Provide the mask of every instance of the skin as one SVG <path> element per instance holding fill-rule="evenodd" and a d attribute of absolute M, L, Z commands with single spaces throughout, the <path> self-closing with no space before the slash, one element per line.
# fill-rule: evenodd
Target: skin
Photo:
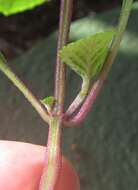
<path fill-rule="evenodd" d="M 42 172 L 42 170 L 44 165 L 44 161 L 45 147 L 41 146 L 25 143 L 10 141 L 0 141 L 0 189 L 11 190 L 38 190 L 39 183 Z M 78 176 L 70 162 L 64 158 L 63 159 L 62 164 L 62 168 L 59 180 L 57 186 L 55 190 L 80 190 L 80 186 Z"/>

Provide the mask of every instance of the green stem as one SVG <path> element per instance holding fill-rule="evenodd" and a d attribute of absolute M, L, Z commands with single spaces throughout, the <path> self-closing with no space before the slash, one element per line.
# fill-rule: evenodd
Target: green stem
<path fill-rule="evenodd" d="M 62 162 L 61 147 L 61 126 L 61 121 L 57 118 L 51 118 L 49 129 L 48 141 L 47 145 L 45 159 L 46 157 L 45 164 L 45 168 L 44 166 L 43 174 L 41 180 L 39 189 L 42 190 L 53 190 L 57 187 L 56 186 L 60 171 Z"/>
<path fill-rule="evenodd" d="M 49 121 L 49 117 L 47 113 L 47 111 L 44 107 L 40 102 L 33 94 L 25 85 L 19 78 L 11 69 L 3 59 L 1 59 L 0 62 L 0 69 L 12 82 L 23 94 L 26 98 L 32 105 L 36 110 L 44 121 L 48 123 Z"/>
<path fill-rule="evenodd" d="M 113 42 L 108 56 L 106 62 L 100 75 L 99 76 L 98 80 L 105 80 L 107 77 L 111 67 L 118 52 L 120 45 L 122 39 L 127 25 L 128 21 L 131 11 L 133 3 L 133 0 L 124 0 L 123 3 L 120 17 L 119 22 L 117 33 L 115 38 Z"/>
<path fill-rule="evenodd" d="M 64 108 L 65 90 L 65 78 L 66 80 L 65 73 L 65 63 L 64 65 L 61 61 L 60 55 L 59 57 L 59 52 L 62 48 L 67 42 L 69 33 L 70 25 L 71 21 L 72 11 L 73 0 L 61 0 L 61 4 L 60 19 L 59 33 L 58 38 L 58 43 L 57 56 L 57 60 L 55 82 L 55 97 L 57 102 L 56 105 L 55 110 L 58 114 L 62 113 Z"/>
<path fill-rule="evenodd" d="M 69 107 L 65 114 L 67 118 L 68 117 L 71 116 L 83 102 L 86 97 L 87 97 L 90 84 L 90 82 L 89 78 L 85 77 L 86 78 L 83 78 L 82 86 L 80 91 L 76 98 L 75 99 Z"/>

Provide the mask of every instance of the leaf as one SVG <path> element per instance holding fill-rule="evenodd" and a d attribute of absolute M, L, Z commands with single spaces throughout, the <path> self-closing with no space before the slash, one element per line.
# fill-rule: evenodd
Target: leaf
<path fill-rule="evenodd" d="M 55 98 L 52 96 L 48 96 L 50 97 L 47 97 L 40 101 L 42 102 L 42 103 L 49 106 L 49 107 L 53 106 L 54 102 L 55 102 Z"/>
<path fill-rule="evenodd" d="M 111 43 L 115 32 L 114 30 L 109 30 L 111 31 L 101 32 L 103 33 L 98 33 L 89 37 L 85 38 L 69 44 L 63 47 L 63 48 L 60 52 L 60 54 L 62 61 L 66 64 L 71 67 L 72 71 L 73 70 L 79 75 L 83 78 L 87 78 L 91 79 L 97 75 L 100 71 L 104 63 L 110 48 Z"/>
<path fill-rule="evenodd" d="M 21 12 L 26 10 L 31 9 L 45 2 L 50 1 L 48 0 L 0 0 L 0 12 L 7 16 L 13 14 Z"/>
<path fill-rule="evenodd" d="M 42 100 L 41 101 L 42 105 L 43 103 L 49 113 L 51 113 L 51 111 L 53 107 L 55 102 L 55 98 L 52 96 L 48 96 L 50 97 L 47 97 Z"/>

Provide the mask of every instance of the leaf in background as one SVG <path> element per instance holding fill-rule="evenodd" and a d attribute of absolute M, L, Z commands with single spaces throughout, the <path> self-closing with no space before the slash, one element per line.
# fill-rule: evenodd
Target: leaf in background
<path fill-rule="evenodd" d="M 50 1 L 48 0 L 0 0 L 0 12 L 7 16 L 13 14 L 24 11 L 30 9 L 34 8 L 34 7 L 39 5 L 45 2 Z"/>
<path fill-rule="evenodd" d="M 61 58 L 64 63 L 71 67 L 71 69 L 72 69 L 83 78 L 87 78 L 91 79 L 97 75 L 101 69 L 104 63 L 110 47 L 115 31 L 113 30 L 109 30 L 111 31 L 101 32 L 103 33 L 98 33 L 89 37 L 77 41 L 64 46 L 60 53 Z"/>
<path fill-rule="evenodd" d="M 6 62 L 6 60 L 3 54 L 0 52 L 0 61 L 7 63 Z"/>

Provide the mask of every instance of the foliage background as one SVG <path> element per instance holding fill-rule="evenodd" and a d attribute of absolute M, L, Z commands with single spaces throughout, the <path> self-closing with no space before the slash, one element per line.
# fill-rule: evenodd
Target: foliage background
<path fill-rule="evenodd" d="M 0 23 L 2 27 L 0 27 L 0 50 L 2 50 L 6 55 L 9 59 L 11 59 L 21 54 L 25 51 L 29 49 L 38 41 L 47 36 L 57 28 L 58 24 L 59 8 L 60 0 L 51 0 L 51 2 L 38 7 L 31 11 L 27 11 L 21 14 L 17 14 L 9 17 L 5 17 L 1 15 L 0 16 Z M 116 6 L 120 4 L 121 0 L 97 0 L 99 1 L 93 0 L 74 0 L 74 13 L 73 20 L 75 20 L 91 14 L 94 14 L 98 12 L 102 12 L 106 10 L 109 10 L 116 7 Z"/>

